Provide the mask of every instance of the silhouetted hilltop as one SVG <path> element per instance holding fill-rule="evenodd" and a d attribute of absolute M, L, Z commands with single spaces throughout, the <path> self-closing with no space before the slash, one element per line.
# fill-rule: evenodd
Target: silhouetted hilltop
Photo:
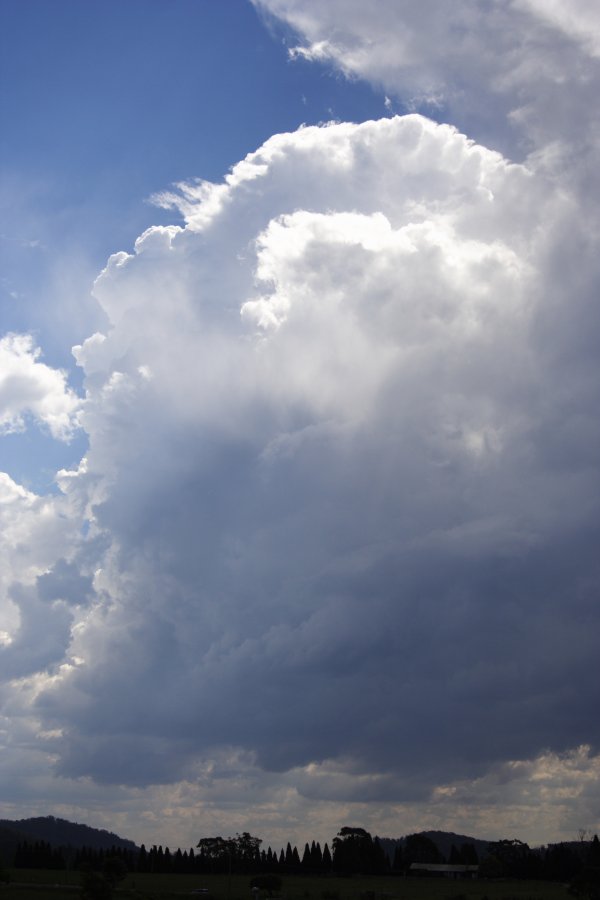
<path fill-rule="evenodd" d="M 426 831 L 422 833 L 434 842 L 444 857 L 448 858 L 453 844 L 458 850 L 462 844 L 473 844 L 479 857 L 485 856 L 490 841 L 485 839 L 476 838 L 451 832 L 435 831 Z"/>
<path fill-rule="evenodd" d="M 445 859 L 448 859 L 453 844 L 458 851 L 463 844 L 470 844 L 474 846 L 478 856 L 481 858 L 486 854 L 490 841 L 465 835 L 442 831 L 434 831 L 420 831 L 417 833 L 431 840 Z M 390 860 L 393 859 L 395 850 L 398 845 L 403 846 L 406 841 L 406 836 L 399 838 L 378 838 L 381 845 Z"/>
<path fill-rule="evenodd" d="M 12 857 L 18 843 L 25 841 L 45 841 L 53 847 L 71 847 L 75 849 L 86 847 L 98 850 L 109 850 L 112 846 L 134 851 L 138 849 L 134 842 L 120 837 L 112 832 L 50 816 L 15 820 L 0 820 L 0 851 L 5 858 Z"/>

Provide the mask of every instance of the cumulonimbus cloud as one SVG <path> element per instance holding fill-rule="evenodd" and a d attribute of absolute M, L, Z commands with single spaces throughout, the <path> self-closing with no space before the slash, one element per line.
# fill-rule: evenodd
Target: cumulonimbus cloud
<path fill-rule="evenodd" d="M 233 748 L 267 772 L 294 773 L 303 796 L 417 802 L 471 779 L 486 786 L 508 760 L 532 760 L 549 747 L 557 759 L 578 745 L 597 747 L 598 680 L 590 678 L 597 652 L 598 399 L 597 215 L 581 193 L 581 178 L 565 168 L 566 144 L 554 157 L 544 143 L 520 166 L 447 126 L 413 115 L 360 124 L 336 123 L 275 136 L 233 168 L 223 184 L 189 183 L 156 199 L 180 212 L 186 224 L 148 229 L 132 252 L 112 255 L 94 290 L 111 326 L 74 349 L 87 386 L 81 417 L 90 448 L 78 470 L 60 473 L 63 507 L 73 525 L 52 560 L 31 569 L 26 591 L 10 588 L 26 629 L 28 610 L 53 603 L 57 639 L 29 669 L 47 667 L 35 683 L 33 707 L 60 775 L 133 786 L 193 778 L 200 761 Z M 312 4 L 268 4 L 316 41 L 322 24 Z M 398 48 L 414 26 L 406 4 L 398 4 L 385 37 Z M 370 34 L 354 3 L 343 27 Z M 464 3 L 465 29 L 475 5 Z M 393 6 L 380 3 L 382 25 Z M 494 4 L 502 23 L 509 6 Z"/>
<path fill-rule="evenodd" d="M 98 600 L 83 614 L 69 651 L 81 661 L 38 697 L 39 714 L 64 729 L 56 747 L 62 773 L 108 780 L 161 781 L 184 775 L 193 761 L 217 746 L 243 746 L 267 769 L 283 770 L 342 755 L 370 771 L 403 773 L 412 796 L 416 769 L 424 773 L 421 791 L 433 780 L 473 773 L 506 758 L 524 758 L 549 745 L 560 749 L 590 737 L 589 705 L 594 688 L 566 678 L 576 661 L 591 652 L 587 630 L 564 604 L 565 591 L 584 618 L 596 572 L 592 547 L 583 537 L 595 515 L 595 472 L 580 456 L 596 425 L 581 391 L 594 370 L 572 362 L 574 333 L 555 331 L 562 290 L 559 274 L 547 275 L 547 258 L 562 253 L 561 230 L 580 228 L 571 199 L 529 168 L 513 165 L 446 126 L 411 116 L 356 125 L 338 124 L 275 137 L 233 170 L 224 187 L 187 187 L 181 197 L 187 228 L 153 228 L 138 241 L 135 254 L 113 256 L 95 289 L 112 327 L 77 349 L 89 392 L 82 417 L 90 443 L 84 470 L 64 476 L 71 501 L 91 514 L 89 538 L 101 548 L 94 579 Z M 584 289 L 577 299 L 579 337 L 590 298 Z M 146 766 L 140 769 L 130 746 L 147 740 Z M 140 705 L 141 686 L 155 699 Z"/>

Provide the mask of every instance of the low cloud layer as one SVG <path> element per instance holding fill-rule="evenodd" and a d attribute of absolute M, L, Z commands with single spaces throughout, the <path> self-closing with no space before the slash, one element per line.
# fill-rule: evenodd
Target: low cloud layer
<path fill-rule="evenodd" d="M 458 828 L 488 822 L 498 784 L 518 783 L 504 802 L 520 804 L 525 784 L 572 778 L 583 806 L 597 816 L 598 689 L 598 418 L 597 213 L 586 205 L 575 173 L 549 164 L 544 143 L 522 165 L 420 115 L 356 124 L 338 123 L 275 136 L 236 166 L 221 185 L 193 182 L 155 199 L 184 216 L 185 226 L 153 227 L 138 239 L 133 253 L 115 253 L 96 282 L 95 294 L 111 326 L 74 349 L 87 389 L 79 419 L 89 438 L 89 452 L 77 470 L 59 473 L 60 497 L 35 498 L 5 476 L 0 495 L 10 531 L 4 531 L 9 616 L 0 659 L 20 699 L 16 721 L 34 721 L 21 745 L 49 754 L 59 777 L 154 791 L 184 780 L 210 809 L 221 764 L 229 779 L 295 795 L 295 801 L 366 810 L 379 831 L 392 831 L 393 816 L 427 803 Z M 267 4 L 315 41 L 323 31 L 311 4 Z M 416 30 L 404 4 L 396 4 L 393 23 L 379 16 L 384 42 L 403 42 L 399 21 Z M 61 437 L 76 405 L 61 381 L 65 424 L 52 432 Z M 350 2 L 344 26 L 371 34 Z M 545 808 L 555 810 L 565 796 L 545 794 Z M 537 5 L 514 4 L 518 21 Z M 573 809 L 560 807 L 568 830 Z M 30 370 L 40 365 L 27 345 Z"/>

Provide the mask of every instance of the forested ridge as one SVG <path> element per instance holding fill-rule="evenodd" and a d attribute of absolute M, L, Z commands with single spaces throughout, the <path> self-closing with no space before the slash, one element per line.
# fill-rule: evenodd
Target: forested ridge
<path fill-rule="evenodd" d="M 114 846 L 126 847 L 134 851 L 138 849 L 133 841 L 120 837 L 116 834 L 103 829 L 97 829 L 82 823 L 77 823 L 53 816 L 45 816 L 16 820 L 0 819 L 0 843 L 4 844 L 6 840 L 15 837 L 20 840 L 46 841 L 54 847 L 65 846 L 79 847 L 86 846 L 97 849 L 109 849 Z"/>

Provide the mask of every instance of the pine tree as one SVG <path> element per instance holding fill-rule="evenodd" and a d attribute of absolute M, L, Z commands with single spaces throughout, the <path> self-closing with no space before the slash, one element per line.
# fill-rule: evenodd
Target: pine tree
<path fill-rule="evenodd" d="M 373 841 L 373 859 L 372 870 L 373 874 L 383 874 L 388 871 L 390 867 L 388 858 L 380 843 L 379 838 L 376 836 Z"/>
<path fill-rule="evenodd" d="M 394 872 L 399 872 L 403 871 L 403 855 L 402 846 L 399 842 L 395 847 L 393 860 L 392 864 L 392 868 Z"/>
<path fill-rule="evenodd" d="M 310 870 L 311 866 L 311 855 L 310 848 L 308 843 L 306 843 L 305 846 L 302 858 L 301 863 L 302 868 L 305 872 Z"/>
<path fill-rule="evenodd" d="M 138 855 L 136 868 L 138 872 L 142 873 L 148 871 L 148 855 L 144 844 L 142 844 Z"/>
<path fill-rule="evenodd" d="M 291 871 L 293 864 L 293 855 L 291 845 L 288 841 L 286 848 L 285 857 L 285 863 L 287 870 Z"/>
<path fill-rule="evenodd" d="M 323 856 L 320 844 L 319 842 L 315 843 L 313 840 L 311 847 L 311 859 L 313 870 L 319 873 L 323 867 Z"/>
<path fill-rule="evenodd" d="M 597 834 L 595 834 L 592 841 L 591 841 L 587 856 L 587 864 L 594 867 L 600 867 L 600 842 Z"/>

